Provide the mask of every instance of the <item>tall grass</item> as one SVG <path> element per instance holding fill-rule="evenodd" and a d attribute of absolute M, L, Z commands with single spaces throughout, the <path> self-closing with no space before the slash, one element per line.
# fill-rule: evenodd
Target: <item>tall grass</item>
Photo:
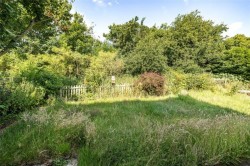
<path fill-rule="evenodd" d="M 129 119 L 127 121 L 120 119 L 121 125 L 110 124 L 110 122 L 102 123 L 102 127 L 98 129 L 98 135 L 90 148 L 86 149 L 86 147 L 80 152 L 79 157 L 80 165 L 149 165 L 188 165 L 192 166 L 197 165 L 236 164 L 244 158 L 248 158 L 250 154 L 248 147 L 249 147 L 249 118 L 230 116 L 226 116 L 218 117 L 212 120 L 208 119 L 190 119 L 173 123 L 163 122 L 157 122 L 141 116 L 137 116 Z M 87 155 L 86 151 L 92 153 L 91 158 Z"/>
<path fill-rule="evenodd" d="M 188 96 L 173 96 L 156 98 L 132 99 L 108 99 L 96 101 L 73 102 L 64 104 L 58 103 L 46 109 L 46 110 L 23 114 L 21 120 L 14 125 L 4 130 L 0 137 L 0 161 L 1 165 L 16 165 L 42 162 L 50 158 L 67 158 L 73 156 L 77 156 L 79 164 L 84 166 L 129 165 L 133 166 L 138 165 L 186 165 L 194 166 L 197 165 L 237 165 L 243 161 L 250 159 L 250 120 L 249 97 L 242 95 L 229 96 L 207 91 L 201 92 L 190 91 Z"/>
<path fill-rule="evenodd" d="M 43 162 L 49 159 L 58 157 L 75 155 L 77 148 L 83 146 L 87 141 L 91 135 L 94 131 L 94 125 L 89 120 L 87 116 L 80 112 L 73 112 L 75 111 L 68 112 L 64 110 L 60 110 L 56 112 L 52 112 L 45 110 L 41 110 L 34 113 L 26 113 L 22 115 L 21 120 L 14 125 L 8 128 L 4 131 L 0 137 L 0 161 L 1 165 L 19 165 L 20 163 L 33 164 Z"/>
<path fill-rule="evenodd" d="M 170 98 L 165 100 L 151 101 L 130 101 L 108 104 L 90 104 L 88 108 L 100 109 L 102 105 L 103 115 L 95 119 L 97 130 L 97 135 L 92 143 L 90 147 L 82 149 L 79 154 L 79 159 L 80 165 L 161 165 L 215 165 L 219 164 L 224 165 L 236 165 L 245 160 L 249 159 L 250 155 L 249 146 L 250 148 L 250 118 L 229 108 L 225 108 L 196 100 L 187 96 L 182 96 L 175 98 Z M 241 103 L 248 108 L 248 104 Z M 193 91 L 192 95 L 196 95 Z"/>

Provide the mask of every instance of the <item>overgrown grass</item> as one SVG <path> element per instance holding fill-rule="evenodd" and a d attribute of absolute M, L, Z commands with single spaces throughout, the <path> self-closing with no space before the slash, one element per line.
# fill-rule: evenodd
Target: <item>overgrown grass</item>
<path fill-rule="evenodd" d="M 245 160 L 250 160 L 250 108 L 250 97 L 242 95 L 229 96 L 206 91 L 202 92 L 197 92 L 191 91 L 188 96 L 175 96 L 156 98 L 132 99 L 109 99 L 97 101 L 90 101 L 61 104 L 57 104 L 47 109 L 47 111 L 41 111 L 31 114 L 24 114 L 19 122 L 9 128 L 5 129 L 0 138 L 0 163 L 3 165 L 10 165 L 24 163 L 31 163 L 35 161 L 42 161 L 49 158 L 65 157 L 74 155 L 78 156 L 79 165 L 92 165 L 96 166 L 101 165 L 153 165 L 191 165 L 236 165 Z"/>
<path fill-rule="evenodd" d="M 72 156 L 76 155 L 76 151 L 77 147 L 84 146 L 88 139 L 94 131 L 94 125 L 89 121 L 88 116 L 84 115 L 83 113 L 74 111 L 68 112 L 64 110 L 53 111 L 53 112 L 45 110 L 40 110 L 34 113 L 24 113 L 19 121 L 15 125 L 11 126 L 4 131 L 0 137 L 0 161 L 1 165 L 18 165 L 22 163 L 33 164 L 43 162 L 51 158 L 64 157 Z"/>

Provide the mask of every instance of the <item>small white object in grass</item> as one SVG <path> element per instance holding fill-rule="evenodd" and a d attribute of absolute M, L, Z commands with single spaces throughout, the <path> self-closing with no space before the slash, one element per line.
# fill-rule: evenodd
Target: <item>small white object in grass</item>
<path fill-rule="evenodd" d="M 111 83 L 114 84 L 115 84 L 115 76 L 111 76 Z"/>

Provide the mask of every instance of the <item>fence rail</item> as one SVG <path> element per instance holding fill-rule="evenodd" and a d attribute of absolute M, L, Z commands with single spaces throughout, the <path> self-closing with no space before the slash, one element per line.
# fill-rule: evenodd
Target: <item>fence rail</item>
<path fill-rule="evenodd" d="M 134 88 L 132 85 L 128 84 L 121 84 L 123 85 L 105 86 L 101 86 L 95 89 L 88 87 L 84 85 L 67 86 L 60 89 L 60 97 L 68 99 L 77 96 L 83 96 L 89 92 L 93 93 L 95 96 L 100 98 L 104 97 L 108 97 L 127 96 L 133 96 L 134 92 Z"/>
<path fill-rule="evenodd" d="M 60 89 L 60 97 L 65 98 L 69 98 L 74 96 L 78 96 L 83 94 L 86 93 L 86 86 L 84 85 L 76 85 L 72 86 L 66 86 Z"/>

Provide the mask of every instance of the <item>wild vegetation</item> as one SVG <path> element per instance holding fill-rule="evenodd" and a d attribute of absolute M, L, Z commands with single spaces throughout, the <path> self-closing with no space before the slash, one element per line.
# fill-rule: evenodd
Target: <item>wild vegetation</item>
<path fill-rule="evenodd" d="M 216 24 L 211 20 L 204 19 L 198 10 L 184 15 L 178 15 L 172 23 L 151 27 L 144 25 L 145 18 L 140 19 L 136 17 L 123 24 L 113 24 L 109 26 L 109 33 L 104 34 L 106 41 L 100 41 L 93 36 L 92 27 L 87 26 L 82 15 L 78 13 L 71 13 L 72 3 L 67 0 L 42 1 L 36 0 L 31 1 L 23 0 L 1 0 L 0 6 L 0 165 L 30 165 L 47 163 L 52 159 L 51 165 L 64 165 L 66 159 L 77 158 L 79 165 L 235 165 L 250 161 L 250 141 L 250 103 L 249 96 L 236 93 L 241 89 L 250 89 L 250 38 L 242 34 L 238 34 L 230 38 L 222 36 L 223 32 L 227 31 L 227 25 L 221 24 Z M 116 76 L 115 84 L 128 84 L 132 89 L 130 95 L 118 94 L 115 98 L 108 93 L 99 95 L 97 90 L 102 87 L 111 87 L 111 76 Z M 86 86 L 86 92 L 80 96 L 71 97 L 76 101 L 65 101 L 58 96 L 62 87 L 78 84 Z"/>
<path fill-rule="evenodd" d="M 248 96 L 240 95 L 230 96 L 216 92 L 206 91 L 202 92 L 190 91 L 188 96 L 175 96 L 140 99 L 111 99 L 95 101 L 90 101 L 62 104 L 64 103 L 56 103 L 46 108 L 21 114 L 20 119 L 16 124 L 9 127 L 1 134 L 0 140 L 0 160 L 3 165 L 17 165 L 21 163 L 33 164 L 44 162 L 51 158 L 58 159 L 73 157 L 77 157 L 80 165 L 196 165 L 214 165 L 218 164 L 225 165 L 239 164 L 249 158 L 249 149 L 250 129 L 249 118 L 250 102 Z"/>

